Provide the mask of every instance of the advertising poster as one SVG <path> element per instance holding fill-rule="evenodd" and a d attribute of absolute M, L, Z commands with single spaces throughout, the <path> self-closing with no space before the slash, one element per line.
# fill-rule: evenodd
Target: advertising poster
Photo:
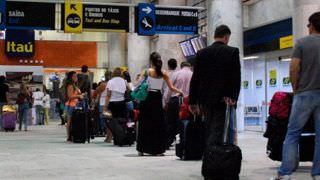
<path fill-rule="evenodd" d="M 261 88 L 263 84 L 263 81 L 261 80 L 256 80 L 256 88 Z"/>
<path fill-rule="evenodd" d="M 33 57 L 35 53 L 35 35 L 34 30 L 24 30 L 12 29 L 8 29 L 6 30 L 5 43 L 5 53 L 7 57 Z"/>
<path fill-rule="evenodd" d="M 0 1 L 0 30 L 4 30 L 5 28 L 5 23 L 6 17 L 5 19 L 6 15 L 6 1 L 2 0 L 4 1 Z"/>
<path fill-rule="evenodd" d="M 276 69 L 272 69 L 271 71 L 270 69 L 269 76 L 270 78 L 269 83 L 270 87 L 276 87 L 277 85 L 277 70 Z"/>
<path fill-rule="evenodd" d="M 66 0 L 65 3 L 64 10 L 65 14 L 64 21 L 64 31 L 67 33 L 81 33 L 83 29 L 83 7 L 82 0 Z"/>
<path fill-rule="evenodd" d="M 286 87 L 291 85 L 291 82 L 290 77 L 284 77 L 283 80 L 283 86 Z"/>

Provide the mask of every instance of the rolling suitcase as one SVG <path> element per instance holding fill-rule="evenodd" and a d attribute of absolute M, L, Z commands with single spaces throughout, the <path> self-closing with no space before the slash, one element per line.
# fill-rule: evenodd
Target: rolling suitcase
<path fill-rule="evenodd" d="M 80 101 L 75 109 L 72 114 L 71 121 L 71 133 L 72 141 L 75 143 L 85 143 L 87 140 L 89 144 L 90 142 L 90 137 L 88 125 L 88 118 L 89 111 L 88 106 L 87 99 Z"/>
<path fill-rule="evenodd" d="M 7 105 L 6 105 L 2 107 L 3 114 L 2 112 L 3 129 L 6 131 L 14 131 L 16 127 L 17 118 L 17 114 L 16 107 Z"/>
<path fill-rule="evenodd" d="M 176 156 L 180 158 L 182 160 L 198 160 L 202 159 L 205 143 L 205 138 L 204 129 L 205 131 L 204 123 L 202 118 L 197 118 L 195 115 L 194 120 L 187 120 L 181 121 L 180 129 L 179 132 L 180 142 L 176 144 Z"/>
<path fill-rule="evenodd" d="M 213 145 L 206 148 L 204 154 L 202 168 L 202 174 L 206 180 L 238 180 L 241 169 L 242 154 L 241 149 L 237 146 L 233 144 L 229 143 L 228 137 L 230 137 L 229 133 L 230 125 L 231 112 L 234 108 L 227 105 L 226 118 L 225 123 L 223 140 L 220 145 Z M 234 122 L 237 119 L 233 118 Z"/>
<path fill-rule="evenodd" d="M 127 145 L 131 146 L 134 143 L 135 139 L 135 129 L 132 125 L 132 123 L 128 122 L 126 118 L 108 118 L 107 121 L 107 125 L 108 127 L 111 131 L 113 135 L 114 141 L 114 145 L 122 146 Z"/>

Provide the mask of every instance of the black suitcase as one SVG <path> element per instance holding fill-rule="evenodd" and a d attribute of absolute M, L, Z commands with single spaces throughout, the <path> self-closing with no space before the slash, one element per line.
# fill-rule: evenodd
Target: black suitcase
<path fill-rule="evenodd" d="M 264 137 L 268 138 L 267 151 L 268 157 L 273 160 L 276 161 L 282 161 L 282 156 L 283 142 L 284 142 L 287 130 L 288 121 L 283 121 L 279 120 L 269 117 L 267 123 L 267 129 L 265 135 L 264 133 Z M 315 138 L 314 122 L 313 118 L 310 118 L 304 127 L 303 131 L 300 137 L 299 146 L 299 161 L 302 162 L 313 161 L 314 150 L 315 142 L 314 144 Z"/>
<path fill-rule="evenodd" d="M 72 115 L 72 121 L 71 121 L 72 126 L 71 130 L 72 140 L 74 143 L 85 143 L 87 139 L 86 126 L 86 114 L 83 110 L 75 109 Z"/>
<path fill-rule="evenodd" d="M 242 155 L 241 149 L 238 146 L 228 143 L 228 139 L 230 126 L 230 119 L 231 107 L 227 106 L 225 125 L 224 132 L 224 136 L 221 145 L 214 145 L 206 147 L 204 154 L 202 168 L 202 174 L 206 180 L 238 180 L 241 169 Z"/>
<path fill-rule="evenodd" d="M 88 99 L 86 98 L 83 100 L 79 101 L 77 106 L 73 112 L 72 114 L 71 121 L 71 133 L 72 141 L 75 143 L 85 143 L 87 140 L 89 144 L 90 142 L 89 123 L 89 114 Z"/>
<path fill-rule="evenodd" d="M 111 131 L 113 136 L 114 144 L 115 145 L 122 146 L 127 145 L 132 146 L 135 140 L 135 128 L 129 125 L 132 124 L 127 122 L 129 121 L 125 118 L 110 118 L 112 119 L 107 119 L 107 125 L 108 127 Z"/>
<path fill-rule="evenodd" d="M 181 121 L 179 130 L 180 142 L 176 144 L 176 156 L 180 158 L 182 160 L 198 160 L 202 159 L 204 149 L 205 145 L 205 136 L 204 129 L 205 131 L 204 123 L 202 118 L 196 118 L 195 116 L 194 120 L 187 120 Z"/>

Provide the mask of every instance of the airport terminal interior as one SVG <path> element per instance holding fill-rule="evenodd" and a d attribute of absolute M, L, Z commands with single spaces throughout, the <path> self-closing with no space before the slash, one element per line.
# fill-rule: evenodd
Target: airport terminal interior
<path fill-rule="evenodd" d="M 64 179 L 69 180 L 84 179 L 93 180 L 97 179 L 116 180 L 202 180 L 202 159 L 192 160 L 182 160 L 176 156 L 176 146 L 179 142 L 179 135 L 162 156 L 139 156 L 135 142 L 120 147 L 105 137 L 109 138 L 108 132 L 87 133 L 90 142 L 80 143 L 66 143 L 66 128 L 60 117 L 65 115 L 60 106 L 61 90 L 68 72 L 74 71 L 80 75 L 83 65 L 87 66 L 91 83 L 102 84 L 108 79 L 111 72 L 118 67 L 124 72 L 130 74 L 132 82 L 136 82 L 143 71 L 150 67 L 150 54 L 158 51 L 163 62 L 163 70 L 169 70 L 168 63 L 169 59 L 176 59 L 178 66 L 184 62 L 193 65 L 197 59 L 197 52 L 212 45 L 216 28 L 224 23 L 231 29 L 230 46 L 239 48 L 241 68 L 241 88 L 236 111 L 236 124 L 238 144 L 242 151 L 241 180 L 268 180 L 276 175 L 281 162 L 273 160 L 267 147 L 268 141 L 265 135 L 272 97 L 277 92 L 292 92 L 289 70 L 293 48 L 297 40 L 308 35 L 308 19 L 311 14 L 320 11 L 320 0 L 0 0 L 0 75 L 6 77 L 5 83 L 9 86 L 7 103 L 0 103 L 2 113 L 2 126 L 0 130 L 0 180 L 11 180 Z M 38 105 L 31 104 L 27 114 L 28 131 L 20 131 L 17 119 L 13 129 L 4 129 L 6 113 L 19 113 L 21 108 L 15 105 L 24 84 L 30 92 L 45 91 L 50 95 L 47 109 L 42 112 L 48 115 L 48 123 L 38 122 Z M 293 177 L 298 180 L 311 180 L 310 172 L 312 165 L 311 161 L 301 162 Z M 134 109 L 132 117 L 126 124 L 137 132 L 136 112 Z M 100 118 L 98 110 L 96 115 Z"/>

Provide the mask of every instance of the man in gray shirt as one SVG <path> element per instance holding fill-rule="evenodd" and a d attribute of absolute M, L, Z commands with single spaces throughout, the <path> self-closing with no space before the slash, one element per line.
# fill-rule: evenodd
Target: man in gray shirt
<path fill-rule="evenodd" d="M 295 46 L 290 67 L 290 76 L 292 83 L 294 94 L 295 92 L 287 133 L 283 147 L 282 164 L 278 172 L 278 176 L 275 180 L 287 180 L 291 179 L 291 175 L 294 171 L 299 160 L 298 153 L 298 149 L 299 139 L 303 128 L 311 116 L 313 117 L 315 122 L 316 141 L 315 150 L 315 154 L 313 162 L 313 166 L 311 174 L 315 180 L 320 180 L 320 11 L 310 16 L 308 26 L 310 35 L 299 40 Z"/>

